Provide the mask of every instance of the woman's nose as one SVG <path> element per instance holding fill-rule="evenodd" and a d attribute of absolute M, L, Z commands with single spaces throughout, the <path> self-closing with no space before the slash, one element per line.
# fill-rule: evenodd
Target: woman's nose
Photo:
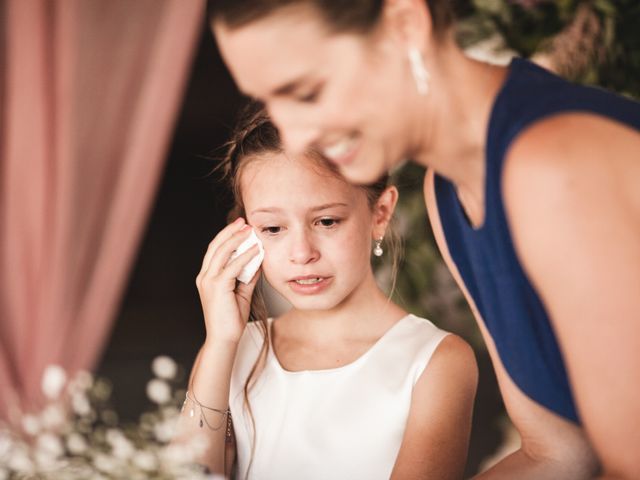
<path fill-rule="evenodd" d="M 318 129 L 314 122 L 308 118 L 310 116 L 297 111 L 294 107 L 280 106 L 270 106 L 269 111 L 272 120 L 277 127 L 285 151 L 293 155 L 298 155 L 306 151 L 311 144 L 318 138 Z"/>

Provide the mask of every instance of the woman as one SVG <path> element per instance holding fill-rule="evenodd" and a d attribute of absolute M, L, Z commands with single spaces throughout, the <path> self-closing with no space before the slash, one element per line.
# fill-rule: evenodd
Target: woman
<path fill-rule="evenodd" d="M 640 107 L 635 103 L 595 89 L 574 86 L 523 60 L 517 59 L 506 69 L 468 60 L 453 41 L 451 2 L 446 0 L 330 1 L 244 1 L 214 2 L 213 27 L 223 56 L 241 91 L 265 102 L 291 153 L 313 146 L 335 163 L 346 178 L 357 183 L 371 182 L 407 157 L 429 168 L 425 181 L 425 197 L 431 222 L 445 261 L 463 290 L 475 314 L 492 357 L 507 410 L 522 437 L 522 447 L 480 478 L 589 478 L 601 473 L 608 478 L 640 478 L 640 338 L 640 189 L 636 188 L 640 179 Z"/>

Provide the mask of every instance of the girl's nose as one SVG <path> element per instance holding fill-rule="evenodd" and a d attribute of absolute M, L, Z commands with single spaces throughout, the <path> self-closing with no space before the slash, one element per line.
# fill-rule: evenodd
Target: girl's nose
<path fill-rule="evenodd" d="M 292 237 L 292 241 L 290 253 L 290 261 L 295 264 L 304 265 L 313 262 L 319 258 L 319 252 L 312 240 L 310 233 L 305 229 L 295 233 Z"/>

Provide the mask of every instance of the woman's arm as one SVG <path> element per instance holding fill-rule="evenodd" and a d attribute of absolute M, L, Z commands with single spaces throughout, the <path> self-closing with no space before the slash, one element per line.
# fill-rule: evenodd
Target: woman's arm
<path fill-rule="evenodd" d="M 230 379 L 239 341 L 246 327 L 253 291 L 257 282 L 258 274 L 247 284 L 237 283 L 236 278 L 242 269 L 257 252 L 255 247 L 229 262 L 232 253 L 248 235 L 250 229 L 245 227 L 244 220 L 240 219 L 222 230 L 211 243 L 203 260 L 202 268 L 196 280 L 204 314 L 206 329 L 206 340 L 197 357 L 190 376 L 188 397 L 180 417 L 179 433 L 176 442 L 203 434 L 208 446 L 198 461 L 215 473 L 225 473 L 225 458 L 227 426 L 227 411 L 229 403 Z"/>
<path fill-rule="evenodd" d="M 590 478 L 591 473 L 597 471 L 597 461 L 589 443 L 586 439 L 581 428 L 551 412 L 533 401 L 520 390 L 506 372 L 491 336 L 449 252 L 443 232 L 435 196 L 433 171 L 429 170 L 425 178 L 425 200 L 435 238 L 444 260 L 454 279 L 461 289 L 476 319 L 492 361 L 508 415 L 521 436 L 521 448 L 475 478 L 485 480 L 497 480 L 518 478 L 527 479 L 549 478 L 576 479 Z"/>
<path fill-rule="evenodd" d="M 540 122 L 522 134 L 510 151 L 504 176 L 504 196 L 516 248 L 524 267 L 549 313 L 564 356 L 579 412 L 586 431 L 598 455 L 606 478 L 640 478 L 640 321 L 640 134 L 614 122 L 588 114 L 566 114 Z"/>
<path fill-rule="evenodd" d="M 462 478 L 466 462 L 471 425 L 472 413 L 477 383 L 477 366 L 474 354 L 469 345 L 461 339 L 453 335 L 448 335 L 441 342 L 415 385 L 406 429 L 398 456 L 391 477 L 398 480 L 425 479 L 437 479 L 442 480 Z"/>

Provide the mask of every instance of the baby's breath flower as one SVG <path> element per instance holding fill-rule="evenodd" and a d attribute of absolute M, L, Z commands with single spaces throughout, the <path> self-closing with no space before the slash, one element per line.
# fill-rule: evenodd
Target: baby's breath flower
<path fill-rule="evenodd" d="M 106 440 L 111 446 L 114 457 L 125 460 L 131 457 L 135 450 L 132 443 L 129 441 L 121 431 L 114 429 L 109 429 L 106 434 Z"/>
<path fill-rule="evenodd" d="M 25 451 L 21 449 L 18 449 L 12 453 L 8 460 L 7 465 L 10 469 L 20 474 L 31 474 L 34 470 L 35 466 Z"/>
<path fill-rule="evenodd" d="M 40 432 L 41 428 L 41 424 L 38 418 L 35 415 L 27 414 L 22 417 L 22 427 L 24 431 L 27 435 L 35 436 Z"/>
<path fill-rule="evenodd" d="M 72 432 L 67 438 L 66 442 L 66 446 L 69 451 L 74 455 L 78 455 L 83 453 L 87 451 L 88 447 L 87 441 L 86 441 L 84 436 L 76 432 Z"/>
<path fill-rule="evenodd" d="M 40 419 L 43 427 L 46 429 L 51 430 L 56 429 L 64 425 L 66 419 L 65 412 L 61 406 L 56 404 L 52 404 L 45 407 L 45 408 L 40 415 Z"/>
<path fill-rule="evenodd" d="M 93 458 L 93 462 L 96 468 L 103 472 L 108 474 L 113 473 L 117 470 L 118 466 L 118 462 L 111 457 L 105 454 L 101 453 L 97 453 Z"/>
<path fill-rule="evenodd" d="M 173 417 L 159 422 L 154 425 L 153 431 L 155 438 L 159 441 L 164 443 L 168 442 L 172 439 L 175 434 L 177 425 L 177 417 Z"/>
<path fill-rule="evenodd" d="M 47 365 L 43 374 L 41 386 L 43 392 L 47 398 L 54 400 L 58 398 L 66 383 L 67 377 L 65 370 L 60 365 Z"/>
<path fill-rule="evenodd" d="M 83 416 L 87 416 L 91 412 L 91 408 L 90 403 L 87 397 L 83 392 L 79 392 L 72 395 L 71 403 L 73 411 L 78 415 Z"/>
<path fill-rule="evenodd" d="M 153 453 L 146 451 L 137 451 L 133 456 L 132 461 L 135 466 L 142 470 L 147 472 L 155 470 L 158 468 L 158 462 L 156 457 Z"/>
<path fill-rule="evenodd" d="M 171 390 L 168 384 L 163 380 L 158 379 L 154 379 L 147 383 L 146 391 L 148 398 L 157 404 L 161 405 L 167 402 L 171 399 Z"/>
<path fill-rule="evenodd" d="M 162 355 L 155 358 L 152 363 L 152 370 L 155 375 L 159 378 L 170 380 L 175 378 L 178 369 L 177 365 L 173 359 L 167 356 Z"/>

